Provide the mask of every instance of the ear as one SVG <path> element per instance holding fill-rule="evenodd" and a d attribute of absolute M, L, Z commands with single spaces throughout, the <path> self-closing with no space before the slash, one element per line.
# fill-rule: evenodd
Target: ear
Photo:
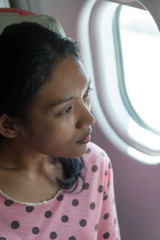
<path fill-rule="evenodd" d="M 4 113 L 1 117 L 0 115 L 0 134 L 4 136 L 5 137 L 10 138 L 14 138 L 16 137 L 18 132 L 18 128 L 15 124 L 13 120 L 14 119 L 12 119 L 5 114 Z"/>

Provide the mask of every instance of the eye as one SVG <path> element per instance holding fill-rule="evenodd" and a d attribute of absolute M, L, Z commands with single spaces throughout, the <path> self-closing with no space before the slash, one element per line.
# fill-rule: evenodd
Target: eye
<path fill-rule="evenodd" d="M 72 108 L 71 106 L 65 109 L 65 110 L 60 113 L 60 115 L 64 115 L 68 113 L 69 113 Z"/>
<path fill-rule="evenodd" d="M 94 89 L 90 87 L 87 89 L 87 91 L 84 96 L 84 98 L 85 98 L 89 97 L 90 91 Z"/>

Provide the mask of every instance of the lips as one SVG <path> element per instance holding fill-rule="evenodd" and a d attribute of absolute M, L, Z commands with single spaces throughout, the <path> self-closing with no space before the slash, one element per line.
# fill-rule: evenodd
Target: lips
<path fill-rule="evenodd" d="M 75 143 L 81 144 L 85 144 L 88 143 L 91 139 L 91 129 L 86 133 L 84 134 L 80 140 Z"/>

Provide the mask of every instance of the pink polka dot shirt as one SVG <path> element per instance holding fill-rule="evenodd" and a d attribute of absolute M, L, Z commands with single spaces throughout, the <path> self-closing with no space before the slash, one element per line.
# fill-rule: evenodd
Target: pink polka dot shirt
<path fill-rule="evenodd" d="M 106 239 L 113 240 L 120 240 L 120 236 L 114 196 L 113 183 L 113 174 L 110 161 L 106 154 L 103 150 L 93 143 L 89 143 L 87 151 L 83 156 L 86 167 L 86 176 L 82 191 L 78 193 L 78 191 L 70 193 L 61 190 L 54 198 L 49 201 L 35 204 L 18 202 L 13 200 L 0 191 L 0 240 L 48 240 L 52 239 L 61 240 L 102 240 Z"/>

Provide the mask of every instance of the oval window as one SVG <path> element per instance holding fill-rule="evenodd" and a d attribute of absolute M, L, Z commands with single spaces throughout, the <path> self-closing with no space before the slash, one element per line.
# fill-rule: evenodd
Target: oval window
<path fill-rule="evenodd" d="M 126 6 L 121 6 L 123 7 L 119 7 L 118 15 L 119 31 L 120 40 L 121 52 L 123 67 L 123 75 L 120 79 L 120 85 L 121 93 L 125 106 L 126 104 L 127 109 L 135 121 L 143 127 L 159 135 L 160 133 L 160 69 L 159 65 L 160 61 L 160 34 L 157 26 L 155 22 L 149 12 L 145 10 Z"/>

